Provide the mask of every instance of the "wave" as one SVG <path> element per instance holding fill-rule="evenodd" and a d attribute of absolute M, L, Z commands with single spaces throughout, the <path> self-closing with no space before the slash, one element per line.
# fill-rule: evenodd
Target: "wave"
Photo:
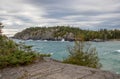
<path fill-rule="evenodd" d="M 111 54 L 112 55 L 116 55 L 120 54 L 120 50 L 115 50 L 111 52 L 110 51 L 109 56 Z"/>
<path fill-rule="evenodd" d="M 53 55 L 55 53 L 50 53 L 50 55 Z"/>
<path fill-rule="evenodd" d="M 120 50 L 115 50 L 115 52 L 119 52 L 120 54 Z"/>

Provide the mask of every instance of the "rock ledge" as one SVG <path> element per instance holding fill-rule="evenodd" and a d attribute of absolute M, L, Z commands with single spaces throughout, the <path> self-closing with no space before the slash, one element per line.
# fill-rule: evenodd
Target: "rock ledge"
<path fill-rule="evenodd" d="M 120 75 L 113 73 L 112 73 L 108 71 L 104 71 L 96 69 L 80 66 L 73 65 L 60 63 L 60 62 L 47 58 L 46 60 L 45 58 L 45 61 L 35 63 L 31 65 L 19 67 L 9 68 L 7 68 L 0 70 L 0 79 L 120 79 Z"/>

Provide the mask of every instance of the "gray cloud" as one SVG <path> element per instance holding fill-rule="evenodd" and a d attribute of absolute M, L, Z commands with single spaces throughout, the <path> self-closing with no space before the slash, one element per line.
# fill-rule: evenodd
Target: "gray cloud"
<path fill-rule="evenodd" d="M 4 23 L 6 27 L 4 28 L 7 29 L 18 29 L 18 28 L 22 30 L 23 29 L 27 27 L 38 25 L 36 26 L 42 26 L 63 25 L 69 25 L 79 27 L 85 29 L 93 29 L 93 30 L 102 28 L 113 29 L 120 29 L 120 9 L 119 11 L 120 5 L 120 0 L 73 0 L 75 1 L 71 0 L 3 0 L 1 1 L 0 10 L 0 21 Z"/>

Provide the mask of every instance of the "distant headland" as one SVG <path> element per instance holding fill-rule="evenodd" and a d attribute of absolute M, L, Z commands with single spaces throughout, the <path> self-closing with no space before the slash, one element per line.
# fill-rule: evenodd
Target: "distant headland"
<path fill-rule="evenodd" d="M 62 40 L 69 41 L 74 41 L 78 35 L 79 36 L 82 37 L 76 40 L 79 40 L 84 39 L 86 41 L 97 41 L 95 42 L 99 41 L 97 42 L 102 41 L 111 40 L 116 39 L 114 40 L 120 39 L 120 30 L 115 29 L 113 30 L 101 29 L 97 31 L 89 30 L 81 30 L 83 29 L 67 26 L 56 26 L 52 27 L 31 27 L 26 29 L 21 32 L 16 33 L 13 38 L 18 39 L 27 40 L 31 39 L 32 40 L 46 40 L 50 41 L 48 40 L 53 41 L 64 41 Z"/>

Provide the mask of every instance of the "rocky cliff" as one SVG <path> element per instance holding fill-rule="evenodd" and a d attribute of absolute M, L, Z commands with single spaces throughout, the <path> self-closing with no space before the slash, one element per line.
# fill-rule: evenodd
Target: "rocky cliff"
<path fill-rule="evenodd" d="M 77 38 L 80 37 L 82 37 L 78 39 L 81 40 L 81 38 L 85 40 L 86 41 L 95 40 L 93 39 L 107 40 L 116 39 L 120 39 L 120 30 L 108 30 L 106 29 L 102 30 L 102 29 L 97 31 L 89 30 L 83 30 L 79 28 L 72 27 L 66 26 L 57 26 L 53 27 L 34 27 L 28 28 L 24 30 L 23 31 L 16 34 L 15 34 L 14 38 L 18 39 L 29 40 L 29 39 L 36 40 L 47 40 L 58 41 L 63 39 L 67 41 L 73 41 Z"/>
<path fill-rule="evenodd" d="M 0 79 L 120 79 L 120 75 L 113 73 L 112 73 L 108 71 L 104 71 L 97 69 L 90 68 L 81 66 L 66 64 L 64 64 L 60 62 L 53 60 L 54 59 L 45 58 L 45 61 L 39 62 L 38 61 L 35 63 L 31 65 L 20 67 L 11 68 L 7 68 L 0 70 Z"/>
<path fill-rule="evenodd" d="M 54 42 L 54 40 L 58 41 L 64 39 L 64 40 L 73 41 L 75 38 L 75 33 L 76 31 L 80 31 L 81 30 L 77 28 L 65 27 L 47 27 L 49 28 L 45 27 L 34 27 L 36 28 L 33 27 L 31 28 L 30 28 L 23 30 L 23 31 L 16 34 L 15 34 L 14 38 L 18 39 L 29 40 L 29 39 L 36 40 L 53 40 Z"/>

